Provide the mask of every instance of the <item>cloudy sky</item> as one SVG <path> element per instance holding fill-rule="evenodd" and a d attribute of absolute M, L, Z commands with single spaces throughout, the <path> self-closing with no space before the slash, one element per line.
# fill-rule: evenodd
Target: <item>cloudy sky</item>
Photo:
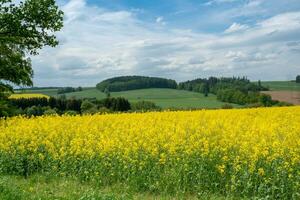
<path fill-rule="evenodd" d="M 100 81 L 106 78 L 122 75 L 140 75 L 164 77 L 170 78 L 180 81 L 201 77 L 216 76 L 246 76 L 252 80 L 290 80 L 300 73 L 300 0 L 59 0 L 58 3 L 65 14 L 64 27 L 57 35 L 61 45 L 55 48 L 44 48 L 37 57 L 32 57 L 33 67 L 35 72 L 34 81 L 35 86 L 93 86 Z"/>

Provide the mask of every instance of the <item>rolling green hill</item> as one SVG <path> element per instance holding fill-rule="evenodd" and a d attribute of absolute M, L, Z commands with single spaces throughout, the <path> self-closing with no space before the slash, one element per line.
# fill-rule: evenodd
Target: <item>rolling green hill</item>
<path fill-rule="evenodd" d="M 270 88 L 270 90 L 277 91 L 300 91 L 300 83 L 298 83 L 290 81 L 269 81 L 265 82 L 262 82 L 262 85 Z"/>
<path fill-rule="evenodd" d="M 211 94 L 207 97 L 200 93 L 193 92 L 184 90 L 171 89 L 159 88 L 154 88 L 150 89 L 143 89 L 126 91 L 118 92 L 111 92 L 111 97 L 123 97 L 127 99 L 131 102 L 142 101 L 142 100 L 151 101 L 157 105 L 163 108 L 218 108 L 222 107 L 225 103 L 217 100 L 215 95 Z M 95 88 L 83 88 L 83 91 L 77 92 L 67 93 L 65 94 L 68 99 L 73 97 L 78 98 L 94 98 L 101 99 L 106 98 L 106 94 L 102 92 Z M 42 89 L 38 90 L 23 90 L 22 93 L 38 93 L 45 94 L 51 96 L 57 97 L 57 89 Z M 235 107 L 238 105 L 231 104 Z"/>
<path fill-rule="evenodd" d="M 163 88 L 153 88 L 151 89 L 143 89 L 133 90 L 118 92 L 111 92 L 111 97 L 122 97 L 127 98 L 130 102 L 143 101 L 141 100 L 151 101 L 163 108 L 218 108 L 222 107 L 225 103 L 217 100 L 215 95 L 211 94 L 207 97 L 200 93 L 193 92 L 184 90 L 171 89 Z M 300 84 L 290 81 L 269 81 L 267 82 L 262 82 L 262 86 L 268 86 L 270 90 L 277 91 L 300 91 Z M 78 98 L 93 98 L 102 99 L 106 97 L 104 93 L 95 88 L 90 87 L 88 88 L 83 88 L 83 91 L 78 92 L 66 93 L 67 98 L 75 97 Z M 57 89 L 36 89 L 32 90 L 28 89 L 29 90 L 16 91 L 16 93 L 39 93 L 51 96 L 57 97 Z M 236 107 L 238 105 L 232 105 Z"/>
<path fill-rule="evenodd" d="M 134 90 L 119 92 L 112 92 L 111 95 L 113 97 L 123 97 L 127 99 L 131 102 L 141 101 L 142 100 L 151 101 L 155 103 L 159 106 L 165 108 L 172 108 L 170 107 L 179 108 L 220 108 L 224 103 L 217 100 L 215 95 L 210 94 L 209 97 L 206 97 L 202 94 L 188 91 L 172 89 L 152 88 L 154 89 L 144 89 Z M 66 94 L 67 97 L 86 98 L 93 98 L 102 99 L 106 97 L 105 94 L 95 88 L 93 89 L 84 90 L 80 92 L 75 92 Z"/>
<path fill-rule="evenodd" d="M 101 99 L 106 98 L 106 97 L 105 93 L 102 92 L 95 88 L 86 88 L 84 89 L 82 90 L 84 91 L 73 92 L 69 93 L 65 93 L 66 97 L 69 98 L 73 97 L 78 98 L 94 98 Z"/>
<path fill-rule="evenodd" d="M 140 89 L 159 88 L 166 88 L 175 89 L 177 88 L 177 84 L 175 80 L 168 79 L 164 78 L 154 77 L 140 76 L 135 75 L 131 76 L 122 76 L 110 78 L 103 81 L 102 81 L 96 85 L 96 88 L 103 92 L 108 89 L 111 92 L 116 92 L 132 90 Z"/>

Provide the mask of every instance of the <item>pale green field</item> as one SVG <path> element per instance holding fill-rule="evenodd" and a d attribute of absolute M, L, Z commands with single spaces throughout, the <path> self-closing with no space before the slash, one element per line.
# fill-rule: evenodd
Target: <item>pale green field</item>
<path fill-rule="evenodd" d="M 151 101 L 163 108 L 218 108 L 222 107 L 225 103 L 218 101 L 215 95 L 211 94 L 207 97 L 202 94 L 183 90 L 169 89 L 154 88 L 152 89 L 146 89 L 134 90 L 118 92 L 112 92 L 111 95 L 113 97 L 123 97 L 127 99 L 131 102 L 141 101 L 142 100 Z M 67 97 L 86 98 L 93 98 L 102 99 L 106 97 L 106 95 L 95 88 L 92 89 L 84 90 L 80 92 L 68 93 L 66 95 Z"/>
<path fill-rule="evenodd" d="M 275 91 L 300 91 L 300 83 L 298 83 L 290 81 L 269 81 L 267 82 L 262 82 L 262 85 L 265 86 L 269 87 L 270 90 Z"/>

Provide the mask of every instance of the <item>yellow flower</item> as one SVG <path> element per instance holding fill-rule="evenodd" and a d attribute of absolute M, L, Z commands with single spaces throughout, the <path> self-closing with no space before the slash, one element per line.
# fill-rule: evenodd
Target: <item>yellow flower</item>
<path fill-rule="evenodd" d="M 222 165 L 218 165 L 217 168 L 218 170 L 222 175 L 225 171 L 225 166 L 223 163 Z"/>
<path fill-rule="evenodd" d="M 258 170 L 258 174 L 261 176 L 264 176 L 265 174 L 265 172 L 263 168 L 259 168 Z"/>
<path fill-rule="evenodd" d="M 28 191 L 29 189 L 29 192 L 33 192 L 34 190 L 34 188 L 33 187 L 29 187 Z"/>

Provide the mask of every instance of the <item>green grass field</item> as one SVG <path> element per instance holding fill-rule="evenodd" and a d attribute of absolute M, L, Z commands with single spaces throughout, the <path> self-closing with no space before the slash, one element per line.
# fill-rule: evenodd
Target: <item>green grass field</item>
<path fill-rule="evenodd" d="M 262 82 L 262 85 L 265 86 L 269 87 L 271 89 L 269 90 L 278 91 L 300 91 L 300 83 L 298 83 L 290 81 L 270 81 L 266 82 Z"/>
<path fill-rule="evenodd" d="M 146 89 L 134 90 L 119 92 L 112 92 L 111 95 L 113 97 L 123 97 L 127 99 L 131 102 L 135 102 L 144 100 L 153 102 L 157 105 L 163 108 L 218 108 L 222 107 L 225 103 L 218 101 L 215 95 L 211 94 L 210 93 L 208 97 L 204 97 L 204 95 L 199 93 L 182 90 L 170 89 L 152 88 L 154 89 Z M 70 93 L 65 94 L 68 99 L 73 97 L 78 98 L 93 98 L 102 99 L 106 97 L 106 95 L 95 88 L 84 88 L 83 91 Z M 45 94 L 51 96 L 57 96 L 57 89 L 45 89 L 43 90 L 26 90 L 22 92 L 27 93 L 38 93 Z M 231 104 L 235 107 L 239 107 L 237 105 Z"/>
<path fill-rule="evenodd" d="M 96 183 L 87 182 L 83 182 L 74 178 L 61 177 L 57 177 L 46 175 L 38 175 L 36 174 L 26 178 L 18 176 L 0 176 L 0 199 L 3 200 L 141 200 L 139 199 L 148 200 L 164 200 L 187 199 L 191 200 L 195 199 L 204 199 L 217 200 L 236 199 L 232 197 L 229 197 L 213 195 L 206 193 L 196 195 L 182 194 L 174 194 L 174 196 L 166 195 L 159 195 L 147 193 L 138 193 L 124 185 L 115 185 L 108 187 L 103 187 Z"/>
<path fill-rule="evenodd" d="M 151 101 L 155 103 L 159 106 L 163 108 L 219 108 L 226 103 L 221 102 L 217 100 L 215 95 L 211 94 L 207 97 L 202 94 L 188 91 L 171 89 L 162 89 L 154 88 L 152 89 L 146 89 L 134 90 L 119 92 L 112 92 L 111 95 L 113 97 L 123 97 L 127 99 L 131 102 L 141 101 L 142 100 Z M 95 89 L 90 89 L 79 92 L 70 93 L 66 94 L 67 97 L 86 98 L 94 98 L 101 99 L 105 98 L 105 94 L 94 88 Z"/>
<path fill-rule="evenodd" d="M 113 97 L 122 97 L 127 98 L 131 102 L 141 101 L 142 100 L 151 101 L 163 108 L 219 108 L 226 104 L 217 100 L 215 95 L 211 94 L 207 98 L 202 94 L 183 90 L 169 89 L 154 88 L 152 89 L 146 89 L 134 90 L 119 92 L 112 92 L 111 95 Z M 267 86 L 273 91 L 300 91 L 300 84 L 295 82 L 289 81 L 265 81 L 267 82 L 262 82 L 263 86 Z M 83 88 L 83 91 L 70 93 L 66 93 L 67 98 L 75 97 L 76 98 L 93 98 L 102 99 L 106 97 L 106 95 L 95 88 L 90 87 L 88 88 Z M 51 96 L 57 97 L 57 89 L 36 89 L 32 90 L 28 89 L 30 90 L 16 91 L 16 93 L 24 92 L 22 93 L 39 93 Z M 233 105 L 234 107 L 238 107 L 237 105 Z"/>

